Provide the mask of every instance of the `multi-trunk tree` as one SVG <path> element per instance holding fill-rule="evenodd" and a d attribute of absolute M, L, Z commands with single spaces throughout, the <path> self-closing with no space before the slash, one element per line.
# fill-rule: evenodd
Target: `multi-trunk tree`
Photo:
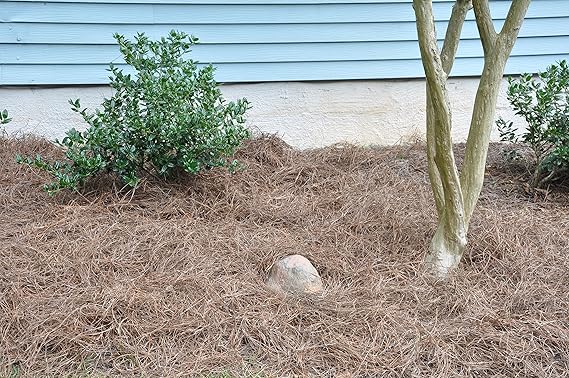
<path fill-rule="evenodd" d="M 506 64 L 529 6 L 531 0 L 512 0 L 504 24 L 499 32 L 495 31 L 488 0 L 457 0 L 453 7 L 442 48 L 438 47 L 433 12 L 432 0 L 413 0 L 413 6 L 415 11 L 419 45 L 426 78 L 427 154 L 430 180 L 438 216 L 438 225 L 425 261 L 437 275 L 445 277 L 459 263 L 467 243 L 467 234 L 470 221 L 482 188 L 491 130 L 493 126 L 498 95 Z M 461 31 L 467 14 L 473 7 L 484 55 L 484 65 L 475 99 L 464 159 L 460 173 L 456 165 L 452 147 L 451 131 L 452 127 L 452 117 L 446 84 L 453 65 L 460 40 Z"/>

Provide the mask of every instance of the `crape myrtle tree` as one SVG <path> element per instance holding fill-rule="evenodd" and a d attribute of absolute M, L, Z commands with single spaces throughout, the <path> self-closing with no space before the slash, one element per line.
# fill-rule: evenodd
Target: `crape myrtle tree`
<path fill-rule="evenodd" d="M 428 171 L 438 216 L 438 225 L 426 258 L 427 266 L 436 274 L 445 278 L 459 263 L 467 243 L 468 227 L 483 184 L 487 154 L 499 90 L 506 65 L 531 0 L 512 0 L 502 28 L 498 33 L 494 28 L 488 0 L 457 0 L 454 4 L 442 48 L 438 47 L 433 14 L 432 0 L 413 0 L 413 6 L 415 11 L 419 45 L 426 78 L 426 124 Z M 454 62 L 466 14 L 473 8 L 484 54 L 484 65 L 475 99 L 464 159 L 460 173 L 456 165 L 451 138 L 452 118 L 446 83 Z"/>

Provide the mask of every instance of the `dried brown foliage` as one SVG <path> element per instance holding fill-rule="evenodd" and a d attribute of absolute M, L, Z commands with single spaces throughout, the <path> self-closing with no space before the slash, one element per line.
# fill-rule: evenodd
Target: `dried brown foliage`
<path fill-rule="evenodd" d="M 182 178 L 171 184 L 149 182 L 133 194 L 107 191 L 114 182 L 106 177 L 91 185 L 83 196 L 69 193 L 50 198 L 39 187 L 47 178 L 14 163 L 14 153 L 57 155 L 50 143 L 32 138 L 0 141 L 0 376 L 26 377 L 71 376 L 198 376 L 227 370 L 235 376 L 252 376 L 381 377 L 568 377 L 569 363 L 569 195 L 561 193 L 543 203 L 527 199 L 504 170 L 492 168 L 470 231 L 470 245 L 461 269 L 446 283 L 438 282 L 420 271 L 420 263 L 436 224 L 421 146 L 370 149 L 342 146 L 303 152 L 295 151 L 273 136 L 250 141 L 238 154 L 246 169 L 233 175 L 218 169 L 196 178 Z M 327 292 L 320 298 L 283 298 L 267 290 L 263 280 L 276 257 L 299 252 L 311 259 L 324 278 Z M 492 165 L 500 160 L 491 155 Z"/>

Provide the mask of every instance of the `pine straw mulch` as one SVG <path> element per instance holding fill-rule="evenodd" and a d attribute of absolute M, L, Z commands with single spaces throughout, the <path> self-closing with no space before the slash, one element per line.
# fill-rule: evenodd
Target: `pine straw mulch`
<path fill-rule="evenodd" d="M 528 197 L 500 157 L 501 145 L 492 145 L 488 178 L 469 233 L 470 244 L 460 270 L 445 284 L 421 272 L 421 262 L 435 225 L 422 145 L 364 149 L 345 145 L 305 152 L 293 150 L 275 137 L 264 137 L 248 143 L 238 154 L 246 169 L 232 175 L 221 169 L 166 185 L 148 182 L 133 194 L 106 190 L 113 182 L 105 177 L 90 185 L 83 196 L 65 192 L 50 199 L 39 187 L 47 178 L 14 163 L 14 153 L 58 155 L 49 143 L 33 138 L 0 140 L 0 376 L 23 377 L 140 377 L 207 376 L 282 377 L 289 376 L 344 377 L 561 377 L 569 375 L 569 193 L 555 191 L 546 200 Z M 308 257 L 321 273 L 327 288 L 320 298 L 281 297 L 269 291 L 264 283 L 268 270 L 277 257 L 298 252 Z"/>

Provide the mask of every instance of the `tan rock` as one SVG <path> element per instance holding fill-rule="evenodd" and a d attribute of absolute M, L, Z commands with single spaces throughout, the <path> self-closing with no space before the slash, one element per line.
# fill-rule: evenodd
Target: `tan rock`
<path fill-rule="evenodd" d="M 291 255 L 282 258 L 275 262 L 269 274 L 267 285 L 276 291 L 292 294 L 315 294 L 323 291 L 323 284 L 320 276 L 317 271 L 308 259 L 301 255 Z"/>

